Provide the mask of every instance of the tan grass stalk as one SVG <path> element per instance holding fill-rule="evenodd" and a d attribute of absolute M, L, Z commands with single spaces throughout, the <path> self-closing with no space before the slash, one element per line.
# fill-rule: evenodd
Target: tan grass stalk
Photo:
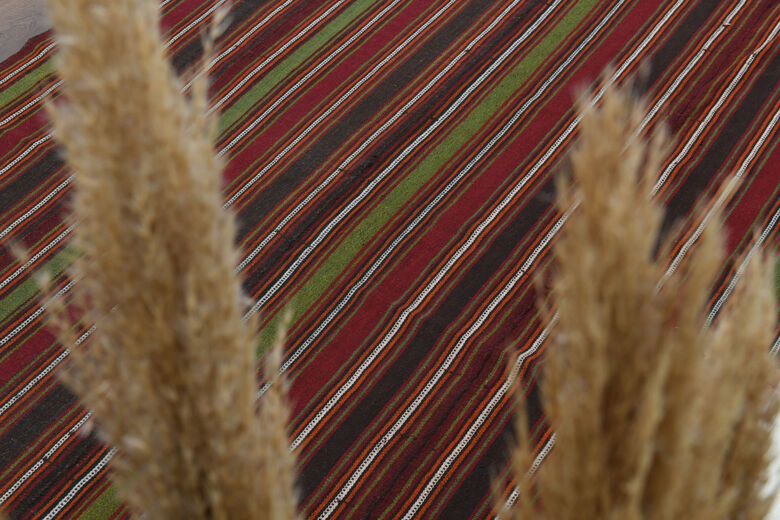
<path fill-rule="evenodd" d="M 665 278 L 665 264 L 652 258 L 661 227 L 662 206 L 649 195 L 668 145 L 663 130 L 648 142 L 634 134 L 645 108 L 626 91 L 610 86 L 599 109 L 589 99 L 581 103 L 582 120 L 579 143 L 571 155 L 573 180 L 558 179 L 558 204 L 562 211 L 579 202 L 555 247 L 556 268 L 552 290 L 558 317 L 547 354 L 542 391 L 545 409 L 556 432 L 556 445 L 537 474 L 538 508 L 524 504 L 502 514 L 505 519 L 669 519 L 764 518 L 769 501 L 760 493 L 765 480 L 771 436 L 770 427 L 777 412 L 777 400 L 770 388 L 777 382 L 777 370 L 768 353 L 777 314 L 771 276 L 771 261 L 758 257 L 716 327 L 705 327 L 706 311 L 714 279 L 723 264 L 724 235 L 718 214 L 709 224 L 688 260 L 675 272 Z M 525 474 L 530 456 L 527 433 L 522 427 L 511 470 L 520 484 L 521 504 L 531 493 Z M 668 258 L 668 243 L 658 257 Z"/>
<path fill-rule="evenodd" d="M 114 465 L 114 479 L 131 508 L 151 519 L 287 519 L 295 517 L 294 459 L 287 445 L 284 385 L 278 383 L 262 402 L 259 416 L 255 414 L 256 368 L 253 321 L 244 322 L 241 283 L 234 273 L 237 258 L 234 216 L 222 210 L 221 165 L 213 153 L 214 122 L 206 117 L 205 81 L 195 86 L 191 100 L 186 100 L 165 56 L 158 30 L 159 16 L 156 0 L 48 0 L 59 47 L 58 69 L 64 81 L 64 101 L 51 110 L 57 136 L 75 173 L 73 216 L 77 226 L 72 246 L 80 253 L 74 264 L 74 304 L 97 328 L 85 349 L 73 348 L 71 368 L 64 378 L 96 414 L 102 434 L 120 450 Z"/>

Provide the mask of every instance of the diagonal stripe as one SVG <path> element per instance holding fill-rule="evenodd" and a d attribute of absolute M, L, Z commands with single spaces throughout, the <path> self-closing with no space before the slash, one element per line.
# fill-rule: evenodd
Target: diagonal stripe
<path fill-rule="evenodd" d="M 770 220 L 770 224 L 766 227 L 762 236 L 766 236 L 766 235 L 774 226 L 774 225 Z M 722 299 L 729 297 L 726 295 L 731 293 L 728 289 L 723 293 L 726 297 Z M 716 304 L 713 310 L 714 312 L 715 310 L 716 309 L 720 307 Z M 691 142 L 695 137 L 697 136 L 691 136 Z M 732 284 L 736 283 L 732 278 Z M 766 135 L 767 131 L 763 133 Z M 777 214 L 774 216 L 776 217 L 779 215 Z M 772 121 L 775 121 L 774 117 Z M 733 286 L 732 289 L 733 291 Z"/>
<path fill-rule="evenodd" d="M 599 92 L 599 96 L 600 98 L 600 94 Z"/>
<path fill-rule="evenodd" d="M 257 312 L 276 294 L 303 263 L 324 241 L 335 227 L 350 214 L 355 207 L 372 192 L 375 187 L 415 150 L 437 129 L 446 122 L 471 95 L 517 48 L 531 33 L 525 33 L 512 47 L 491 64 L 490 68 L 473 82 L 469 87 L 438 119 L 416 138 L 355 197 L 344 207 L 339 212 L 307 246 L 296 259 L 267 291 L 258 299 L 245 316 L 245 320 Z M 513 8 L 521 1 L 515 0 L 502 13 L 502 14 L 487 27 L 462 51 L 438 74 L 388 121 L 376 130 L 362 143 L 360 147 L 339 165 L 338 169 L 346 169 L 354 159 L 385 131 L 415 103 L 459 61 Z M 544 13 L 551 13 L 561 0 L 556 0 Z"/>

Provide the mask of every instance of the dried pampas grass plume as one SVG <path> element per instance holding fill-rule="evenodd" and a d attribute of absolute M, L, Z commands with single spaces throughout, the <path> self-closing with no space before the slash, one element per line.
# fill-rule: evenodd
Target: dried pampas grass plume
<path fill-rule="evenodd" d="M 295 517 L 294 460 L 286 441 L 284 386 L 280 381 L 255 415 L 256 368 L 253 321 L 244 322 L 241 283 L 234 273 L 237 258 L 234 216 L 222 210 L 221 165 L 213 153 L 214 119 L 207 117 L 205 74 L 194 84 L 190 100 L 185 99 L 167 61 L 158 32 L 159 14 L 156 0 L 48 0 L 59 49 L 58 68 L 64 82 L 64 101 L 50 108 L 58 138 L 75 173 L 73 218 L 77 224 L 72 246 L 80 253 L 73 266 L 74 287 L 73 306 L 83 313 L 84 322 L 98 325 L 85 348 L 72 348 L 72 363 L 64 379 L 96 414 L 102 434 L 120 450 L 114 462 L 114 478 L 129 507 L 151 519 L 287 519 Z M 64 316 L 63 301 L 53 305 Z M 67 325 L 59 329 L 67 340 Z"/>
<path fill-rule="evenodd" d="M 542 391 L 544 407 L 556 432 L 556 445 L 533 481 L 526 475 L 531 457 L 527 429 L 518 427 L 519 441 L 511 465 L 520 493 L 520 505 L 500 512 L 503 518 L 564 520 L 571 519 L 764 519 L 770 499 L 762 493 L 777 401 L 770 388 L 777 383 L 777 369 L 768 352 L 777 314 L 772 287 L 771 260 L 756 254 L 741 285 L 715 327 L 705 326 L 711 288 L 724 262 L 724 234 L 718 207 L 688 260 L 672 273 L 665 273 L 671 243 L 662 246 L 658 261 L 653 258 L 662 222 L 662 206 L 649 195 L 668 146 L 663 130 L 647 141 L 635 134 L 645 108 L 626 90 L 609 85 L 599 108 L 589 99 L 580 103 L 582 118 L 579 142 L 571 156 L 573 181 L 558 178 L 558 205 L 563 212 L 578 204 L 554 249 L 557 264 L 552 291 L 557 320 L 547 354 Z M 538 503 L 532 505 L 534 491 L 538 492 Z"/>

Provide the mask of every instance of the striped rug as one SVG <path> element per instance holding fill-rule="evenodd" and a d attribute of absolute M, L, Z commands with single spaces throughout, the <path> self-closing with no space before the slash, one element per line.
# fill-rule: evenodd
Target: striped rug
<path fill-rule="evenodd" d="M 223 198 L 239 217 L 240 270 L 267 339 L 287 304 L 294 304 L 295 318 L 283 366 L 293 384 L 292 444 L 299 451 L 301 506 L 305 518 L 489 518 L 491 513 L 490 479 L 505 477 L 512 406 L 506 383 L 509 354 L 520 351 L 520 371 L 531 403 L 529 412 L 538 466 L 553 446 L 554 437 L 540 410 L 536 381 L 547 338 L 536 310 L 532 277 L 547 265 L 561 222 L 551 182 L 578 130 L 572 101 L 583 88 L 598 91 L 606 67 L 620 83 L 632 78 L 648 100 L 647 133 L 665 119 L 677 139 L 653 192 L 668 207 L 665 229 L 679 223 L 685 231 L 666 262 L 679 262 L 697 240 L 701 222 L 691 210 L 716 195 L 727 178 L 742 179 L 726 205 L 729 256 L 712 295 L 712 320 L 726 303 L 755 240 L 777 249 L 780 211 L 780 6 L 775 0 L 267 0 L 236 0 L 230 25 L 214 58 L 213 109 L 221 112 L 218 153 L 227 160 Z M 0 506 L 16 519 L 128 518 L 108 473 L 114 450 L 81 428 L 91 417 L 54 376 L 69 354 L 45 329 L 31 273 L 49 270 L 63 294 L 74 285 L 66 274 L 70 228 L 63 220 L 72 178 L 52 138 L 41 100 L 59 95 L 51 35 L 44 33 L 0 66 L 0 486 Z M 190 77 L 202 51 L 198 35 L 224 0 L 163 0 L 161 4 L 169 55 L 184 79 Z M 33 255 L 22 265 L 10 252 L 12 243 L 22 243 Z M 79 343 L 90 341 L 90 323 L 81 324 Z M 503 478 L 505 499 L 514 500 L 512 483 Z"/>

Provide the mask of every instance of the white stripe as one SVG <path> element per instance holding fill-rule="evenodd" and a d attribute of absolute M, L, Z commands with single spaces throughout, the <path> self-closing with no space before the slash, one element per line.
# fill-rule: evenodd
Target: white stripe
<path fill-rule="evenodd" d="M 424 491 L 419 495 L 415 504 L 422 504 L 427 498 L 436 483 L 429 482 Z M 752 160 L 751 156 L 755 156 L 755 153 L 757 153 L 757 148 L 754 147 L 749 156 L 743 164 L 739 171 L 738 170 L 738 175 L 741 176 L 747 167 L 747 161 Z M 464 437 L 453 450 L 453 453 L 455 450 L 462 451 L 470 440 L 470 438 L 465 438 L 468 436 L 464 436 Z M 438 481 L 448 468 L 443 468 L 441 466 L 432 480 Z M 681 82 L 676 81 L 670 86 L 670 90 L 678 87 Z M 765 130 L 762 134 L 761 140 L 765 140 L 765 139 L 769 132 Z M 603 89 L 598 95 L 594 97 L 597 102 L 603 94 Z M 773 226 L 776 221 L 778 216 L 780 216 L 780 209 L 771 224 Z M 771 124 L 773 127 L 776 122 L 776 118 L 773 118 Z M 768 232 L 766 228 L 763 235 L 761 235 L 765 237 Z M 670 96 L 666 95 L 662 98 L 667 100 Z M 691 140 L 696 137 L 692 137 L 688 142 L 688 144 L 691 144 Z M 616 76 L 613 76 L 613 82 L 616 78 L 617 80 Z M 663 281 L 667 277 L 663 277 L 661 284 Z M 698 56 L 693 59 L 699 59 Z M 656 109 L 653 113 L 657 113 Z M 780 345 L 778 345 L 778 349 L 780 349 Z M 678 5 L 682 2 L 678 2 Z M 669 94 L 668 90 L 666 94 Z M 764 240 L 760 240 L 761 243 Z M 736 283 L 734 280 L 732 283 Z M 452 453 L 451 451 L 450 455 L 451 457 Z M 728 296 L 726 294 L 726 299 Z M 780 342 L 780 339 L 777 340 Z"/>
<path fill-rule="evenodd" d="M 537 256 L 560 227 L 574 208 L 570 208 L 556 223 L 518 271 L 458 341 L 439 368 L 413 401 L 358 466 L 336 496 L 318 518 L 323 520 L 331 515 L 338 507 L 374 460 L 421 404 L 427 395 L 453 362 L 464 345 L 488 318 L 493 311 L 525 273 Z M 417 297 L 402 313 L 389 332 L 347 381 L 318 413 L 295 440 L 310 432 L 315 421 L 319 422 L 333 405 L 335 399 L 339 398 L 351 387 L 400 328 L 401 324 L 422 302 L 426 295 L 439 281 L 454 263 L 455 259 L 463 255 L 489 225 L 512 200 L 538 169 L 538 168 L 522 178 L 502 201 L 472 233 L 467 241 L 457 251 Z M 559 68 L 556 74 L 586 47 L 590 41 L 597 36 L 625 2 L 621 1 L 615 4 L 612 8 Z M 549 157 L 549 151 L 544 157 Z"/>
<path fill-rule="evenodd" d="M 107 466 L 111 459 L 118 451 L 116 448 L 111 448 L 101 460 L 85 475 L 75 484 L 72 486 L 68 492 L 49 513 L 45 516 L 43 520 L 51 520 L 57 517 L 57 516 L 88 482 L 98 474 L 103 468 Z"/>
<path fill-rule="evenodd" d="M 93 413 L 88 411 L 82 418 L 61 437 L 57 441 L 50 449 L 46 451 L 44 455 L 40 458 L 16 481 L 4 493 L 0 498 L 0 506 L 17 491 L 31 475 L 45 464 L 60 447 L 87 422 Z"/>
<path fill-rule="evenodd" d="M 169 39 L 164 45 L 166 49 L 190 31 L 190 30 L 197 25 L 209 15 L 221 7 L 228 0 L 217 0 L 213 5 L 199 16 L 193 20 L 186 26 Z"/>
<path fill-rule="evenodd" d="M 510 374 L 483 409 L 458 443 L 442 462 L 437 470 L 420 493 L 415 501 L 406 512 L 403 519 L 413 518 L 433 489 L 440 481 L 452 465 L 492 413 L 495 408 L 510 390 L 512 383 L 516 378 L 525 360 L 537 351 L 545 341 L 557 320 L 557 312 L 551 323 L 547 325 L 529 348 L 519 354 Z M 529 470 L 530 475 L 535 473 L 547 453 L 543 450 L 535 460 L 536 465 Z M 548 442 L 551 450 L 553 445 Z"/>
<path fill-rule="evenodd" d="M 73 176 L 69 176 L 42 199 L 32 207 L 6 227 L 0 234 L 0 239 L 5 238 L 13 229 L 43 206 L 47 204 L 53 197 L 72 182 Z"/>
<path fill-rule="evenodd" d="M 556 435 L 553 433 L 550 438 L 534 460 L 531 467 L 527 473 L 527 477 L 533 476 L 541 465 L 544 460 L 551 451 L 555 445 Z M 510 508 L 513 506 L 519 496 L 520 495 L 516 487 L 510 494 L 506 502 L 506 506 Z M 497 516 L 494 520 L 498 520 Z"/>
<path fill-rule="evenodd" d="M 733 276 L 729 284 L 716 302 L 705 320 L 705 324 L 708 328 L 719 312 L 725 302 L 733 292 L 739 279 L 743 276 L 748 264 L 751 259 L 761 247 L 766 238 L 775 226 L 780 218 L 780 208 L 778 208 L 767 225 L 764 229 L 756 242 L 752 246 Z"/>
<path fill-rule="evenodd" d="M 699 225 L 694 232 L 684 244 L 668 268 L 659 284 L 665 283 L 678 268 L 687 253 L 693 245 L 701 236 L 707 224 L 714 214 L 716 208 L 722 207 L 725 203 L 724 197 L 725 193 L 722 193 L 718 200 L 707 212 Z M 780 119 L 780 108 L 775 114 L 757 141 L 743 161 L 738 169 L 735 173 L 733 178 L 738 180 L 741 179 L 746 170 L 752 166 L 758 154 L 774 128 Z"/>
<path fill-rule="evenodd" d="M 727 16 L 723 22 L 705 42 L 702 47 L 691 60 L 687 63 L 685 68 L 677 76 L 672 84 L 658 101 L 647 113 L 641 122 L 638 126 L 637 133 L 641 132 L 656 115 L 661 107 L 665 105 L 673 92 L 679 87 L 690 72 L 700 60 L 709 50 L 712 44 L 732 23 L 739 11 L 747 4 L 747 0 L 742 0 Z"/>
<path fill-rule="evenodd" d="M 770 354 L 777 355 L 779 351 L 780 353 L 780 335 L 779 333 L 773 345 L 770 350 Z"/>
<path fill-rule="evenodd" d="M 692 145 L 706 129 L 722 106 L 730 96 L 759 54 L 767 44 L 775 38 L 780 30 L 780 21 L 774 27 L 771 33 L 757 49 L 749 55 L 736 75 L 726 89 L 722 93 L 717 102 L 712 107 L 696 129 L 691 138 L 670 163 L 661 175 L 651 191 L 652 195 L 656 195 L 673 170 L 676 169 L 684 157 L 690 152 Z"/>
<path fill-rule="evenodd" d="M 52 42 L 42 49 L 39 53 L 16 69 L 12 71 L 0 80 L 0 85 L 8 81 L 21 72 L 41 59 L 52 50 L 55 48 L 55 44 Z"/>
<path fill-rule="evenodd" d="M 22 322 L 18 325 L 10 332 L 7 335 L 0 339 L 0 347 L 4 346 L 20 332 L 41 315 L 46 310 L 46 305 L 44 304 L 37 309 Z M 61 296 L 70 290 L 73 286 L 75 282 L 71 281 L 56 293 L 57 296 Z"/>
<path fill-rule="evenodd" d="M 332 219 L 287 269 L 281 277 L 272 285 L 246 314 L 245 319 L 258 311 L 284 284 L 301 265 L 327 237 L 334 228 L 352 212 L 373 190 L 376 186 L 437 129 L 448 120 L 471 95 L 519 46 L 558 5 L 563 0 L 557 0 L 547 8 L 541 18 L 496 59 L 448 108 L 445 112 L 420 134 L 354 198 Z M 338 169 L 343 169 L 373 141 L 381 133 L 390 126 L 436 82 L 465 55 L 521 0 L 514 0 L 499 16 L 476 37 L 438 74 L 399 111 L 389 120 L 372 134 L 358 149 L 339 165 Z"/>
<path fill-rule="evenodd" d="M 209 114 L 218 109 L 234 94 L 258 73 L 269 63 L 308 33 L 308 32 L 342 4 L 345 0 L 340 0 L 335 3 L 326 11 L 306 26 L 292 38 L 270 55 L 262 62 L 250 72 L 226 94 L 211 106 L 209 110 Z M 223 155 L 232 145 L 220 151 L 219 156 Z"/>
<path fill-rule="evenodd" d="M 270 20 L 296 0 L 288 0 L 278 6 L 239 38 L 235 43 L 221 52 L 211 60 L 209 62 L 205 69 L 209 70 L 214 66 L 244 43 L 249 38 Z M 189 89 L 193 81 L 189 81 L 184 86 L 183 90 Z"/>
<path fill-rule="evenodd" d="M 17 402 L 33 387 L 40 382 L 43 378 L 54 370 L 70 353 L 70 348 L 66 348 L 38 374 L 4 404 L 0 409 L 0 417 Z M 93 325 L 75 341 L 75 347 L 81 345 L 92 333 L 96 329 L 96 325 Z M 3 502 L 0 499 L 0 504 Z"/>
<path fill-rule="evenodd" d="M 241 190 L 227 201 L 224 207 L 228 207 L 250 186 L 261 176 L 265 174 L 273 166 L 306 135 L 318 125 L 350 97 L 367 81 L 423 32 L 451 6 L 457 0 L 451 0 L 438 11 L 380 62 L 376 65 L 358 82 L 329 107 L 327 111 L 311 123 L 295 140 L 288 148 L 284 150 L 243 186 Z M 237 271 L 243 270 L 271 240 L 281 232 L 294 217 L 336 177 L 341 169 L 336 169 L 322 182 L 280 222 L 237 266 Z"/>
<path fill-rule="evenodd" d="M 47 133 L 42 137 L 35 141 L 26 149 L 20 154 L 16 157 L 4 167 L 0 169 L 0 177 L 6 173 L 39 146 L 52 138 L 52 133 Z"/>
<path fill-rule="evenodd" d="M 428 395 L 444 376 L 456 359 L 461 350 L 468 344 L 484 323 L 488 321 L 494 311 L 511 292 L 517 282 L 524 278 L 541 253 L 574 209 L 574 207 L 564 214 L 536 247 L 519 269 L 490 302 L 478 317 L 460 337 L 445 359 L 415 398 L 356 468 L 339 492 L 318 518 L 324 520 L 334 512 L 373 462 L 423 403 Z M 506 382 L 493 397 L 490 402 L 495 405 L 509 386 Z M 418 507 L 415 502 L 405 516 L 413 515 Z M 448 465 L 449 456 L 438 470 L 443 472 Z M 535 344 L 537 349 L 544 339 L 541 335 Z M 478 419 L 469 430 L 473 434 L 472 430 L 476 431 Z M 526 357 L 532 353 L 533 346 L 524 353 Z M 449 457 L 456 457 L 454 450 Z M 489 415 L 483 410 L 484 416 Z"/>
<path fill-rule="evenodd" d="M 21 265 L 8 276 L 0 283 L 0 291 L 7 285 L 15 279 L 25 270 L 33 264 L 72 232 L 73 226 L 69 226 L 38 252 L 27 260 L 23 265 Z"/>
<path fill-rule="evenodd" d="M 2 127 L 34 105 L 38 103 L 49 95 L 49 94 L 62 85 L 62 80 L 58 80 L 50 84 L 48 88 L 17 110 L 0 121 L 0 127 Z"/>

